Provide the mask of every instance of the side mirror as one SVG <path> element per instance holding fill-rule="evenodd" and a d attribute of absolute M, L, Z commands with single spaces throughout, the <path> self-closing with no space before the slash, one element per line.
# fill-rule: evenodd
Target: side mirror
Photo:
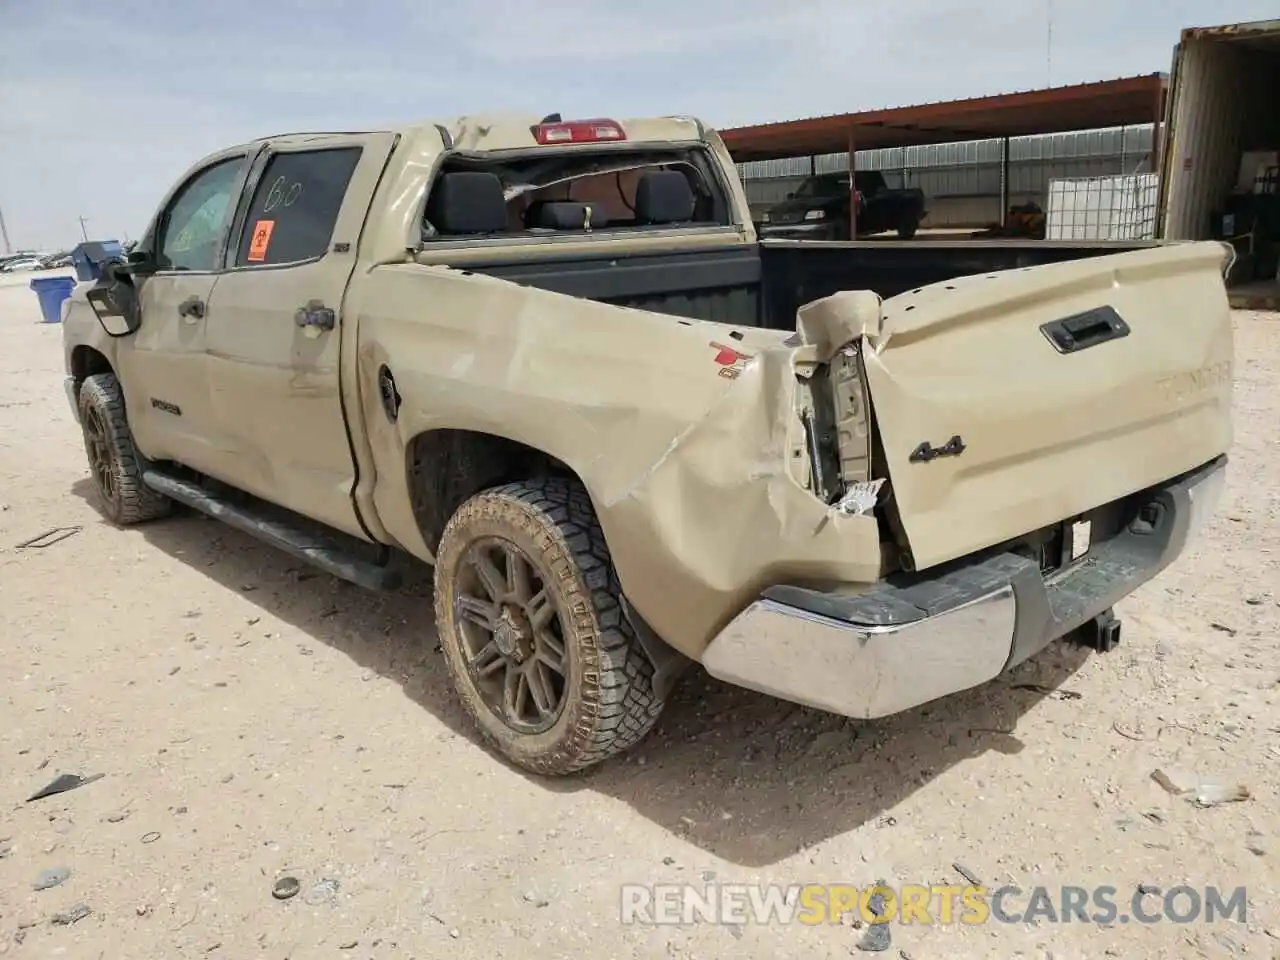
<path fill-rule="evenodd" d="M 133 284 L 131 267 L 119 260 L 111 260 L 103 266 L 101 279 L 86 292 L 86 298 L 104 331 L 111 337 L 122 337 L 133 333 L 142 325 L 136 289 Z"/>
<path fill-rule="evenodd" d="M 796 193 L 793 191 L 786 194 L 786 199 L 789 200 L 796 198 Z"/>
<path fill-rule="evenodd" d="M 145 277 L 154 274 L 159 268 L 151 254 L 145 251 L 135 251 L 128 254 L 126 262 L 120 264 L 120 271 L 131 277 Z"/>

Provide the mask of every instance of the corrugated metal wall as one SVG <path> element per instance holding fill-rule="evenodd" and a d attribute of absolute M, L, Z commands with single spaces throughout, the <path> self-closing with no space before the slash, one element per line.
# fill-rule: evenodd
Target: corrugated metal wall
<path fill-rule="evenodd" d="M 928 212 L 925 227 L 978 226 L 1000 220 L 1000 140 L 985 140 L 856 152 L 857 168 L 883 170 L 890 185 L 919 187 L 926 193 Z M 1033 201 L 1045 206 L 1049 180 L 1150 172 L 1152 124 L 1091 131 L 1010 139 L 1010 203 Z M 847 170 L 847 153 L 753 162 L 738 165 L 752 210 L 758 213 L 784 198 L 810 171 L 812 164 L 817 173 Z"/>
<path fill-rule="evenodd" d="M 1171 145 L 1167 166 L 1167 211 L 1163 231 L 1165 239 L 1205 239 L 1211 234 L 1211 215 L 1235 184 L 1243 149 L 1275 149 L 1280 141 L 1280 55 L 1250 49 L 1224 38 L 1203 37 L 1184 44 L 1178 64 L 1171 121 Z"/>

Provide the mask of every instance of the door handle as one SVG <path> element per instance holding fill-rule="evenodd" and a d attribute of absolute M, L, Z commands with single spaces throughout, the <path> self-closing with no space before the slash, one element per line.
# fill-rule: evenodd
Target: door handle
<path fill-rule="evenodd" d="M 205 313 L 205 303 L 197 297 L 193 296 L 180 303 L 177 309 L 180 317 L 186 318 L 199 319 L 204 317 Z"/>
<path fill-rule="evenodd" d="M 295 310 L 295 324 L 300 327 L 314 327 L 324 330 L 333 330 L 336 324 L 336 314 L 332 309 L 327 307 L 320 300 L 312 300 Z"/>

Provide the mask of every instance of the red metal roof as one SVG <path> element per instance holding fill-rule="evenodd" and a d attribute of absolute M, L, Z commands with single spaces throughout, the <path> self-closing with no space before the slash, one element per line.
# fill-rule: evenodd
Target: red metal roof
<path fill-rule="evenodd" d="M 945 102 L 940 102 L 723 129 L 719 131 L 735 160 L 746 161 L 847 151 L 852 129 L 857 150 L 1084 130 L 1159 121 L 1168 79 L 1160 73 L 1105 81 Z"/>

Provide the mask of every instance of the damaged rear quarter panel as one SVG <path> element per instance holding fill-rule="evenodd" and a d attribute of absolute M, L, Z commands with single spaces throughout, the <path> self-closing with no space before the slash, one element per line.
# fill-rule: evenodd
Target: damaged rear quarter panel
<path fill-rule="evenodd" d="M 795 349 L 781 345 L 784 333 L 700 322 L 600 304 L 442 267 L 406 264 L 379 267 L 357 285 L 359 394 L 377 473 L 374 502 L 385 527 L 402 546 L 427 561 L 432 558 L 414 519 L 405 460 L 410 441 L 425 430 L 464 429 L 497 435 L 543 451 L 568 465 L 583 481 L 600 518 L 622 586 L 630 602 L 661 637 L 696 659 L 717 630 L 769 583 L 820 578 L 869 583 L 879 576 L 879 535 L 874 517 L 838 515 L 803 488 L 790 471 L 807 456 L 796 410 Z M 396 422 L 389 421 L 378 398 L 377 376 L 383 364 L 391 368 L 402 403 Z M 751 356 L 735 377 L 722 375 L 714 342 Z"/>

